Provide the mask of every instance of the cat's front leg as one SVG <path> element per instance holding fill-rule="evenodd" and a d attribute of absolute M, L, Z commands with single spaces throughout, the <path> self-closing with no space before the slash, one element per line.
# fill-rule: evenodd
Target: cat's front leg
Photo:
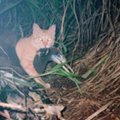
<path fill-rule="evenodd" d="M 34 67 L 32 62 L 29 62 L 23 61 L 22 60 L 21 65 L 27 74 L 33 77 L 36 82 L 40 84 L 46 88 L 47 89 L 51 87 L 49 83 L 45 83 L 42 79 L 41 77 L 36 77 L 39 76 L 39 72 L 38 74 Z M 35 77 L 36 78 L 34 78 L 34 77 Z"/>

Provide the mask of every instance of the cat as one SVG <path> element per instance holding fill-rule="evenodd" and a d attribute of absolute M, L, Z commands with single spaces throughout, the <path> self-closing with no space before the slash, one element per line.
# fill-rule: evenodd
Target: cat
<path fill-rule="evenodd" d="M 49 48 L 53 46 L 55 41 L 55 37 L 56 25 L 53 25 L 51 26 L 47 29 L 41 29 L 38 24 L 34 23 L 33 26 L 33 32 L 31 36 L 20 39 L 17 43 L 15 49 L 21 65 L 27 74 L 31 76 L 32 77 L 39 76 L 39 74 L 35 69 L 33 64 L 35 56 L 36 56 L 38 50 L 44 48 Z M 47 83 L 43 81 L 41 77 L 37 77 L 33 79 L 38 83 L 39 83 L 46 88 L 50 88 L 50 84 Z"/>

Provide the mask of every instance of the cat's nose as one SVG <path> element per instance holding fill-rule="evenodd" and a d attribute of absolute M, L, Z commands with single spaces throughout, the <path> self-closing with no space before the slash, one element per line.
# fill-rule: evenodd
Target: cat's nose
<path fill-rule="evenodd" d="M 45 47 L 46 48 L 48 44 L 48 41 L 42 41 L 42 42 Z"/>

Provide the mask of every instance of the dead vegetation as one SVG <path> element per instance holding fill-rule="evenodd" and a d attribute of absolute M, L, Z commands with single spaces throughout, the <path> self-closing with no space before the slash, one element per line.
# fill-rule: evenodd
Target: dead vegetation
<path fill-rule="evenodd" d="M 116 34 L 116 35 L 112 33 L 111 32 L 94 47 L 93 47 L 83 59 L 74 63 L 74 69 L 79 73 L 78 67 L 79 68 L 80 68 L 81 64 L 85 65 L 87 64 L 88 71 L 93 70 L 94 70 L 95 73 L 91 75 L 89 73 L 90 77 L 90 78 L 81 85 L 80 90 L 75 89 L 71 90 L 66 90 L 62 97 L 63 101 L 68 103 L 67 104 L 68 108 L 66 113 L 65 114 L 67 120 L 115 120 L 120 119 L 120 37 L 119 30 Z M 82 70 L 80 72 L 83 70 L 79 69 Z"/>

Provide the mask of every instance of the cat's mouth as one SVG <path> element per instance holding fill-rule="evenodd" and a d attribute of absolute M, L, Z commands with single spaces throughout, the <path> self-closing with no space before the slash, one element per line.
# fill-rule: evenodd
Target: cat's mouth
<path fill-rule="evenodd" d="M 47 60 L 48 61 L 52 61 L 58 64 L 61 64 L 63 69 L 67 72 L 71 72 L 74 73 L 72 69 L 67 63 L 66 59 L 62 53 L 56 48 L 54 47 L 50 47 L 52 48 L 44 48 L 39 50 L 38 52 L 39 58 L 41 58 L 45 57 Z"/>
<path fill-rule="evenodd" d="M 53 60 L 55 63 L 63 65 L 62 67 L 66 72 L 70 72 L 74 73 L 74 72 L 71 67 L 67 64 L 67 62 L 65 58 L 62 54 L 57 54 L 59 55 L 51 55 L 52 62 Z"/>

